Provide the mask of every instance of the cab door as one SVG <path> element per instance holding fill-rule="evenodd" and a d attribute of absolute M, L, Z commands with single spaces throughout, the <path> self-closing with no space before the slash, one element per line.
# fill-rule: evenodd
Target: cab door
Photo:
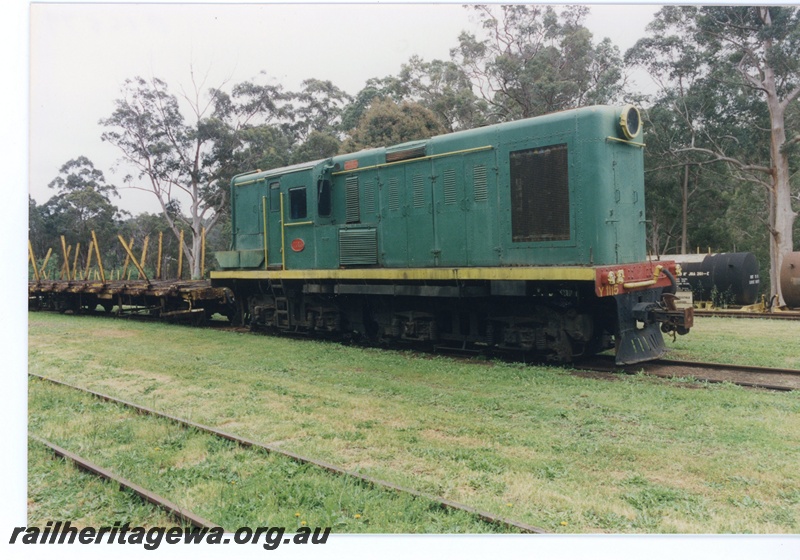
<path fill-rule="evenodd" d="M 267 243 L 268 249 L 267 253 L 268 265 L 268 269 L 280 269 L 282 265 L 281 240 L 281 187 L 279 179 L 268 179 L 265 197 L 266 201 L 266 219 Z"/>
<path fill-rule="evenodd" d="M 315 196 L 317 185 L 311 183 L 311 173 L 296 173 L 282 176 L 280 181 L 282 228 L 282 237 L 281 246 L 284 269 L 288 270 L 307 269 L 313 269 L 315 264 L 314 223 L 312 217 L 316 209 Z"/>

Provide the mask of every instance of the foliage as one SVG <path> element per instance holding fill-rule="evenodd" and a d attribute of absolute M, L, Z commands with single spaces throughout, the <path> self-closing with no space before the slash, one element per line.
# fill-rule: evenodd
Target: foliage
<path fill-rule="evenodd" d="M 292 163 L 299 163 L 329 158 L 337 154 L 339 151 L 341 143 L 338 138 L 330 133 L 322 132 L 314 130 L 309 135 L 305 142 L 294 149 L 292 153 Z"/>
<path fill-rule="evenodd" d="M 395 97 L 416 102 L 432 111 L 449 132 L 474 128 L 486 123 L 487 104 L 476 96 L 473 90 L 473 84 L 464 69 L 452 61 L 434 60 L 428 63 L 415 55 L 407 63 L 403 65 L 397 78 L 393 83 L 395 87 Z"/>
<path fill-rule="evenodd" d="M 727 178 L 723 186 L 701 180 L 693 189 L 712 193 L 712 199 L 720 202 L 731 201 L 723 221 L 727 230 L 753 216 L 752 206 L 741 204 L 746 198 L 740 189 L 748 184 L 763 188 L 762 196 L 748 196 L 753 201 L 763 200 L 764 206 L 757 219 L 764 223 L 769 247 L 769 274 L 772 293 L 779 293 L 777 273 L 784 254 L 792 250 L 796 212 L 792 207 L 793 182 L 800 166 L 797 150 L 800 136 L 790 131 L 798 127 L 796 101 L 800 93 L 800 10 L 793 7 L 667 7 L 662 8 L 648 28 L 651 35 L 641 40 L 626 55 L 627 62 L 645 67 L 662 88 L 655 109 L 672 113 L 673 122 L 652 153 L 650 169 L 673 169 L 673 174 L 683 173 L 683 199 L 689 196 L 688 180 L 692 169 L 716 167 L 720 176 Z M 684 209 L 682 238 L 686 247 L 688 215 Z M 730 238 L 741 237 L 742 230 L 730 232 Z M 720 162 L 727 167 L 722 172 L 717 168 Z"/>
<path fill-rule="evenodd" d="M 575 107 L 608 102 L 619 97 L 622 83 L 621 60 L 618 49 L 607 39 L 594 46 L 591 33 L 582 23 L 589 8 L 571 5 L 558 11 L 551 6 L 519 5 L 484 6 L 473 6 L 479 17 L 486 36 L 482 39 L 465 32 L 459 36 L 459 46 L 450 52 L 457 64 L 479 89 L 483 98 L 490 106 L 493 120 L 504 121 L 529 117 Z"/>
<path fill-rule="evenodd" d="M 67 162 L 60 168 L 59 175 L 47 185 L 57 193 L 40 207 L 29 197 L 29 236 L 37 259 L 43 259 L 48 249 L 54 249 L 51 262 L 53 270 L 59 270 L 64 261 L 61 239 L 63 234 L 66 247 L 76 247 L 79 242 L 82 248 L 77 262 L 71 257 L 70 267 L 75 261 L 78 265 L 84 263 L 94 231 L 102 251 L 117 246 L 116 232 L 126 212 L 119 210 L 111 201 L 111 196 L 118 196 L 116 187 L 107 183 L 103 174 L 86 156 L 80 156 Z"/>
<path fill-rule="evenodd" d="M 350 137 L 343 144 L 342 151 L 346 153 L 372 147 L 389 146 L 413 140 L 428 138 L 435 135 L 444 133 L 445 129 L 433 112 L 418 103 L 405 102 L 399 104 L 387 99 L 374 101 L 359 122 L 358 126 L 350 133 Z"/>
<path fill-rule="evenodd" d="M 341 130 L 341 117 L 344 106 L 351 100 L 350 96 L 336 86 L 332 82 L 314 79 L 306 79 L 302 84 L 303 90 L 293 95 L 293 99 L 297 105 L 292 107 L 292 114 L 290 129 L 295 133 L 297 140 L 301 143 L 308 141 L 314 133 L 331 137 L 336 137 Z"/>

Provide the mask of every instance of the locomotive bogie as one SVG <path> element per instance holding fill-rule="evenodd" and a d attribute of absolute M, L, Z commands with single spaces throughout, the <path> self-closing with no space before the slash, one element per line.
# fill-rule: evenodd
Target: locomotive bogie
<path fill-rule="evenodd" d="M 523 352 L 544 360 L 567 362 L 614 347 L 616 302 L 614 298 L 597 298 L 591 283 L 503 282 L 470 282 L 457 285 L 440 284 L 423 286 L 398 283 L 357 284 L 345 282 L 306 283 L 295 281 L 263 285 L 264 292 L 247 294 L 248 321 L 252 329 L 292 333 L 306 333 L 380 344 L 407 343 L 469 349 Z"/>

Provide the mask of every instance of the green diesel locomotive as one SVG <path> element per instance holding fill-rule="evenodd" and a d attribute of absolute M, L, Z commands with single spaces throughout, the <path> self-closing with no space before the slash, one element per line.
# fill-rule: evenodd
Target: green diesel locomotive
<path fill-rule="evenodd" d="M 558 361 L 568 361 L 615 347 L 618 363 L 632 363 L 662 356 L 665 350 L 662 332 L 686 333 L 692 325 L 691 311 L 674 308 L 675 262 L 654 262 L 646 259 L 643 152 L 640 114 L 635 107 L 593 106 L 270 170 L 241 173 L 231 181 L 233 249 L 215 254 L 221 270 L 210 273 L 213 285 L 233 289 L 237 303 L 236 320 L 256 328 L 353 336 L 379 341 L 404 340 L 454 346 L 520 350 Z"/>

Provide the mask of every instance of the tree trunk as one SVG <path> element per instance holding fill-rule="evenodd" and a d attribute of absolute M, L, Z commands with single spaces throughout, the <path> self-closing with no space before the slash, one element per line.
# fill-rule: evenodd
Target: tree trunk
<path fill-rule="evenodd" d="M 686 164 L 684 170 L 684 175 L 682 187 L 682 221 L 681 244 L 681 254 L 687 254 L 688 236 L 688 200 L 689 168 L 689 164 Z"/>
<path fill-rule="evenodd" d="M 780 287 L 779 276 L 784 256 L 793 250 L 793 224 L 797 214 L 792 210 L 789 161 L 788 156 L 783 150 L 786 143 L 785 116 L 786 107 L 799 94 L 797 89 L 781 100 L 779 96 L 774 68 L 765 62 L 763 69 L 763 85 L 770 117 L 771 138 L 770 149 L 772 172 L 772 187 L 768 197 L 770 205 L 769 212 L 770 244 L 770 284 L 772 293 L 777 295 L 779 305 L 785 304 Z M 772 26 L 770 10 L 766 7 L 759 7 L 759 14 L 766 28 Z M 770 53 L 773 48 L 773 40 L 767 35 L 763 43 L 764 53 Z"/>
<path fill-rule="evenodd" d="M 770 149 L 773 169 L 772 180 L 772 187 L 769 198 L 770 206 L 769 218 L 770 238 L 770 280 L 771 292 L 777 295 L 779 305 L 785 304 L 780 287 L 779 276 L 784 256 L 793 250 L 793 226 L 797 214 L 792 210 L 791 201 L 790 173 L 788 156 L 782 149 L 786 142 L 784 119 L 785 108 L 775 93 L 774 86 L 774 76 L 770 70 L 765 81 L 773 86 L 767 94 L 767 101 L 770 114 L 771 128 L 771 144 Z"/>
<path fill-rule="evenodd" d="M 193 227 L 192 252 L 193 256 L 191 269 L 192 279 L 201 279 L 202 274 L 201 271 L 202 233 Z"/>

